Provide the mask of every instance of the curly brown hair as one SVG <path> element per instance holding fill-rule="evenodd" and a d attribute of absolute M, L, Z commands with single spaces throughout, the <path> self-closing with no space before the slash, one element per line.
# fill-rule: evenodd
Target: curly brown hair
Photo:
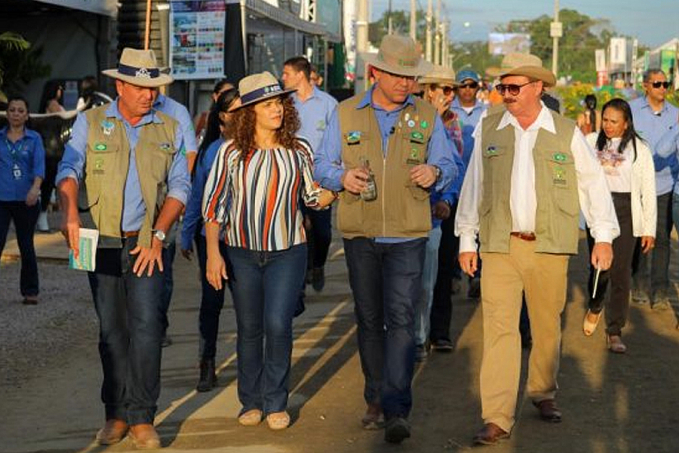
<path fill-rule="evenodd" d="M 255 103 L 235 110 L 232 120 L 227 126 L 227 136 L 233 138 L 234 147 L 241 152 L 241 159 L 246 159 L 257 147 L 255 140 L 255 124 L 256 120 L 254 108 Z M 282 96 L 282 102 L 284 109 L 282 125 L 276 132 L 276 139 L 279 144 L 285 148 L 290 150 L 299 148 L 297 140 L 296 134 L 300 127 L 300 120 L 292 98 L 288 95 Z"/>

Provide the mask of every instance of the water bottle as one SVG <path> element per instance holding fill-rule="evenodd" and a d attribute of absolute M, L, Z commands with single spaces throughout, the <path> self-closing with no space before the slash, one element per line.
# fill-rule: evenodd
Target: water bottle
<path fill-rule="evenodd" d="M 369 160 L 364 157 L 360 157 L 361 166 L 367 170 L 369 174 L 368 180 L 366 182 L 367 186 L 360 194 L 361 199 L 367 202 L 375 200 L 377 197 L 377 190 L 374 175 L 370 167 Z"/>

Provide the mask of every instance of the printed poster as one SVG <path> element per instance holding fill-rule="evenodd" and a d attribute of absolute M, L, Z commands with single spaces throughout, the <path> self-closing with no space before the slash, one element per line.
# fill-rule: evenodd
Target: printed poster
<path fill-rule="evenodd" d="M 224 0 L 172 0 L 170 15 L 170 58 L 172 70 L 172 76 L 176 79 L 216 79 L 224 76 L 224 45 L 226 8 Z"/>

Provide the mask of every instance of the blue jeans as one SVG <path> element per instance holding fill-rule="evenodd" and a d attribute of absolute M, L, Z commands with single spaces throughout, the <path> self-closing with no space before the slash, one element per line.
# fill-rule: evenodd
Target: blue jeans
<path fill-rule="evenodd" d="M 364 397 L 367 404 L 380 404 L 387 419 L 398 416 L 407 417 L 412 407 L 411 385 L 414 366 L 414 308 L 422 290 L 422 276 L 426 239 L 422 238 L 400 243 L 380 243 L 368 238 L 343 239 L 351 288 L 353 292 L 358 329 L 358 343 L 362 369 L 365 378 Z"/>
<path fill-rule="evenodd" d="M 206 275 L 206 264 L 207 258 L 206 239 L 199 231 L 195 238 L 197 257 L 201 275 L 201 287 L 202 291 L 200 308 L 199 313 L 199 331 L 200 335 L 199 352 L 200 358 L 204 360 L 215 358 L 220 314 L 224 304 L 224 287 L 220 290 L 215 290 L 207 280 Z M 219 247 L 222 257 L 227 261 L 227 247 L 224 241 L 220 240 Z"/>
<path fill-rule="evenodd" d="M 672 192 L 657 196 L 657 221 L 655 247 L 648 255 L 640 252 L 640 240 L 634 252 L 632 273 L 633 279 L 633 288 L 649 292 L 653 301 L 658 296 L 666 296 L 670 287 L 669 280 L 670 246 L 670 234 L 672 229 L 674 204 Z M 650 265 L 650 288 L 649 285 L 649 263 Z"/>
<path fill-rule="evenodd" d="M 34 238 L 35 228 L 40 209 L 39 203 L 33 206 L 27 206 L 24 201 L 0 201 L 0 256 L 4 248 L 8 232 L 10 221 L 14 221 L 17 243 L 20 251 L 21 259 L 20 284 L 20 291 L 22 296 L 37 296 L 39 293 L 39 284 L 37 260 L 34 245 Z"/>
<path fill-rule="evenodd" d="M 438 269 L 438 252 L 442 234 L 441 227 L 437 227 L 430 230 L 426 246 L 425 256 L 422 274 L 422 293 L 415 307 L 415 345 L 424 345 L 428 338 L 430 327 L 430 317 L 434 293 L 434 287 L 436 282 Z"/>
<path fill-rule="evenodd" d="M 330 207 L 328 209 L 320 210 L 319 211 L 308 208 L 303 209 L 304 215 L 309 216 L 311 223 L 311 228 L 306 231 L 307 235 L 308 257 L 308 268 L 323 268 L 326 262 L 332 238 L 332 230 L 331 223 L 332 211 Z"/>
<path fill-rule="evenodd" d="M 161 300 L 162 308 L 164 315 L 163 326 L 163 336 L 166 336 L 166 331 L 169 325 L 168 314 L 170 304 L 173 292 L 173 265 L 176 254 L 176 224 L 175 222 L 168 233 L 169 242 L 166 247 L 163 247 L 162 254 L 164 284 Z"/>
<path fill-rule="evenodd" d="M 283 411 L 287 408 L 292 346 L 292 319 L 298 300 L 300 289 L 305 277 L 307 257 L 307 244 L 301 244 L 282 251 L 263 252 L 234 247 L 227 247 L 229 267 L 229 285 L 232 293 L 237 323 L 238 391 L 243 413 L 252 409 L 260 409 L 266 414 Z"/>
<path fill-rule="evenodd" d="M 153 423 L 160 389 L 161 342 L 164 315 L 161 306 L 161 297 L 163 285 L 163 274 L 156 269 L 149 278 L 145 271 L 142 277 L 137 277 L 132 271 L 136 257 L 128 253 L 136 247 L 137 238 L 125 239 L 123 249 L 98 249 L 97 254 L 96 271 L 88 273 L 89 280 L 94 297 L 95 309 L 100 322 L 99 349 L 104 378 L 101 393 L 102 400 L 105 405 L 106 418 L 124 420 L 131 424 Z"/>

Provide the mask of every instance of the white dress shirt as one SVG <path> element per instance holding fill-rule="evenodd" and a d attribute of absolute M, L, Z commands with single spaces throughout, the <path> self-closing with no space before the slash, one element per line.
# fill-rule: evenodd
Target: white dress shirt
<path fill-rule="evenodd" d="M 509 125 L 515 130 L 514 157 L 512 169 L 510 199 L 510 209 L 512 217 L 512 231 L 521 232 L 535 232 L 537 201 L 535 190 L 535 170 L 533 158 L 533 150 L 540 128 L 556 134 L 554 121 L 548 109 L 543 105 L 537 118 L 527 129 L 523 129 L 511 112 L 505 112 L 498 126 L 498 131 Z M 604 174 L 592 148 L 588 144 L 579 129 L 575 126 L 571 144 L 577 179 L 580 207 L 596 241 L 611 243 L 619 234 L 619 226 Z M 475 144 L 470 163 L 463 184 L 455 222 L 455 234 L 460 237 L 460 252 L 476 252 L 476 240 L 479 230 L 479 216 L 478 211 L 483 189 L 483 173 L 481 143 L 483 120 L 482 118 L 474 132 Z"/>

